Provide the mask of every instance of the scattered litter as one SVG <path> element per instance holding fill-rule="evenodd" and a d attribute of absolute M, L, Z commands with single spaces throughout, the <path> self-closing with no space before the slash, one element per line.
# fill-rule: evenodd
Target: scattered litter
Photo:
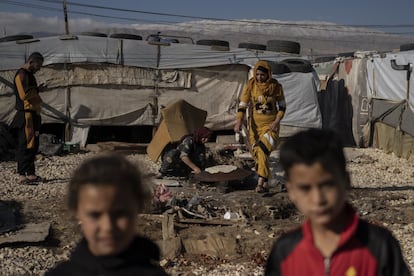
<path fill-rule="evenodd" d="M 195 217 L 201 218 L 202 219 L 206 219 L 206 217 L 202 215 L 200 215 L 196 213 L 190 211 L 183 207 L 180 209 L 186 212 L 186 213 L 191 215 Z"/>
<path fill-rule="evenodd" d="M 189 209 L 193 207 L 192 206 L 198 205 L 200 203 L 200 199 L 198 195 L 197 194 L 193 196 L 189 201 L 187 205 L 188 210 Z"/>
<path fill-rule="evenodd" d="M 163 184 L 160 184 L 156 187 L 153 198 L 154 203 L 165 203 L 169 201 L 173 196 L 171 192 L 169 191 L 168 187 Z"/>
<path fill-rule="evenodd" d="M 182 186 L 177 180 L 173 179 L 154 179 L 153 182 L 158 185 L 163 185 L 169 187 L 178 187 Z"/>
<path fill-rule="evenodd" d="M 224 214 L 223 218 L 228 220 L 235 219 L 239 219 L 239 214 L 235 212 L 232 212 L 228 211 Z"/>

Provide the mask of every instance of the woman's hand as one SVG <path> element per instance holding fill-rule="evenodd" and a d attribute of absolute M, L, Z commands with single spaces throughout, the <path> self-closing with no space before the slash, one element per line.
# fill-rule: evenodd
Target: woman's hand
<path fill-rule="evenodd" d="M 242 120 L 241 119 L 237 119 L 235 124 L 234 127 L 234 132 L 236 133 L 240 132 L 241 127 L 242 123 Z"/>
<path fill-rule="evenodd" d="M 201 170 L 198 166 L 193 163 L 191 159 L 187 156 L 183 156 L 182 158 L 181 156 L 181 160 L 191 169 L 194 174 L 197 174 L 201 172 Z"/>
<path fill-rule="evenodd" d="M 275 120 L 274 122 L 270 124 L 270 130 L 274 132 L 276 132 L 280 127 L 280 122 L 279 120 Z"/>
<path fill-rule="evenodd" d="M 195 168 L 194 168 L 192 172 L 195 174 L 199 174 L 201 171 L 201 169 L 197 167 Z"/>

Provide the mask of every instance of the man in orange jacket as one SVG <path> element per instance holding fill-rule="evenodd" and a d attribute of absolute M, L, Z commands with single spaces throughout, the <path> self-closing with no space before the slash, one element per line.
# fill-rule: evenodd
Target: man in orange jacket
<path fill-rule="evenodd" d="M 35 174 L 35 155 L 37 154 L 39 146 L 39 135 L 41 123 L 41 118 L 40 114 L 42 101 L 39 95 L 39 90 L 36 79 L 33 75 L 40 69 L 43 64 L 44 58 L 40 53 L 34 52 L 29 57 L 24 65 L 16 73 L 14 80 L 14 88 L 16 99 L 16 103 L 15 107 L 17 112 L 12 125 L 18 129 L 17 167 L 20 184 L 34 184 L 42 179 Z"/>

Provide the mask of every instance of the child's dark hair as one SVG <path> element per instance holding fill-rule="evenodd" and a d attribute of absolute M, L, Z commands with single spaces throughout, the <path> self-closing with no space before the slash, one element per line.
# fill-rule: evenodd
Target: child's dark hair
<path fill-rule="evenodd" d="M 110 153 L 112 154 L 105 154 L 91 158 L 83 162 L 74 172 L 70 181 L 68 191 L 68 208 L 73 211 L 78 209 L 79 192 L 80 188 L 85 185 L 105 186 L 108 185 L 116 186 L 126 190 L 133 194 L 136 200 L 140 211 L 144 210 L 150 198 L 150 190 L 144 185 L 142 176 L 137 166 L 128 161 L 127 158 L 121 155 Z"/>
<path fill-rule="evenodd" d="M 346 169 L 346 160 L 343 149 L 343 143 L 337 134 L 330 130 L 314 129 L 310 129 L 295 134 L 288 138 L 280 147 L 280 162 L 285 172 L 287 178 L 289 179 L 289 172 L 293 165 L 298 164 L 303 164 L 310 165 L 319 162 L 325 170 L 333 174 L 339 173 L 346 180 L 349 186 L 349 175 Z"/>

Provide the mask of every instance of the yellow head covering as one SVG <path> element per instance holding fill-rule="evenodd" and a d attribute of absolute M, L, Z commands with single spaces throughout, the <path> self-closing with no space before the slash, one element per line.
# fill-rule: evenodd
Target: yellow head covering
<path fill-rule="evenodd" d="M 268 78 L 266 82 L 268 82 L 272 77 L 272 71 L 270 66 L 267 61 L 261 60 L 260 60 L 255 64 L 254 69 L 254 76 L 255 76 L 259 67 L 263 67 L 263 68 L 267 69 L 268 73 Z"/>
<path fill-rule="evenodd" d="M 255 64 L 254 69 L 254 73 L 253 77 L 249 80 L 247 85 L 247 89 L 252 90 L 254 86 L 259 92 L 261 94 L 269 96 L 273 94 L 276 90 L 275 88 L 280 84 L 276 81 L 276 80 L 272 78 L 272 71 L 270 66 L 267 61 L 261 60 L 260 60 Z M 259 67 L 259 66 L 262 67 L 266 68 L 268 73 L 268 78 L 265 82 L 261 83 L 257 82 L 256 78 L 256 74 Z"/>

